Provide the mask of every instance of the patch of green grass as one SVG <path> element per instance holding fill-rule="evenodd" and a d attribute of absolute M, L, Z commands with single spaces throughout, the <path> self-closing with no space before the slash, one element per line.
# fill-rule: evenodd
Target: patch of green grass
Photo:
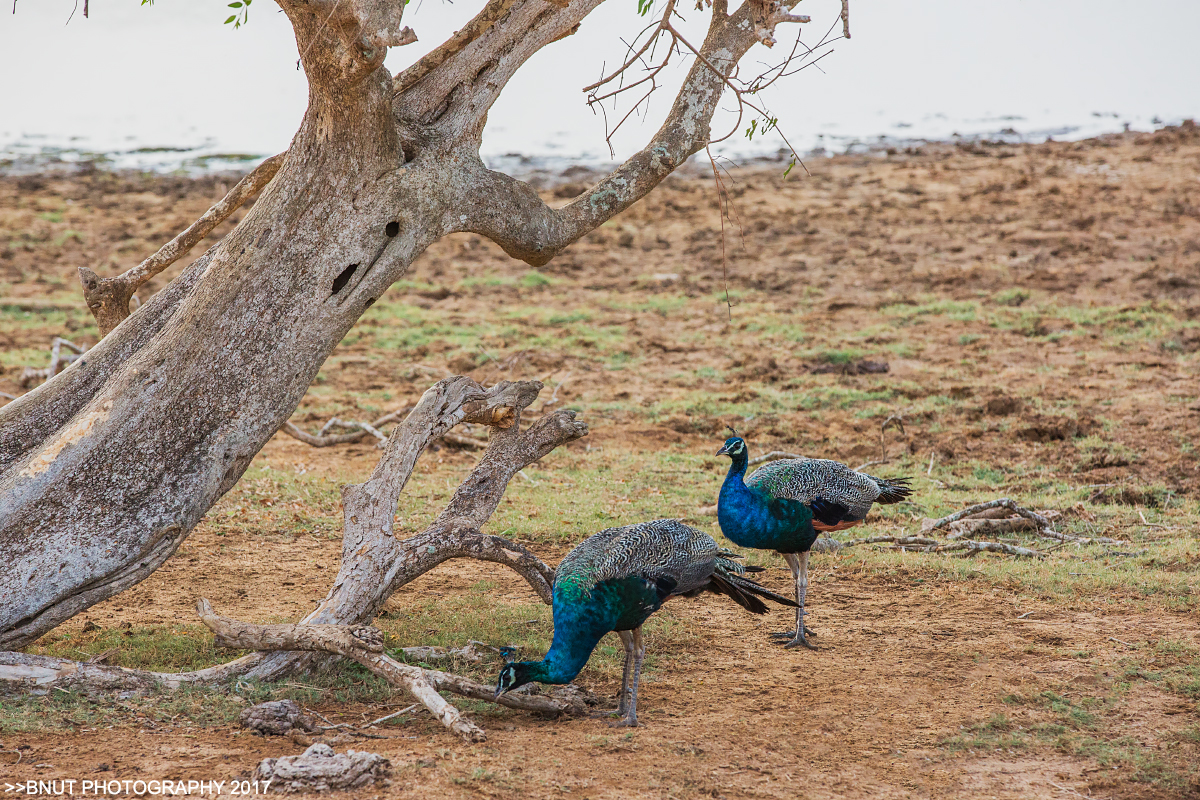
<path fill-rule="evenodd" d="M 27 652 L 76 660 L 85 660 L 101 653 L 109 653 L 105 663 L 115 666 L 163 672 L 180 672 L 200 669 L 228 661 L 240 654 L 216 648 L 211 631 L 202 626 L 177 624 L 145 627 L 114 628 L 91 632 L 57 630 L 42 637 Z"/>

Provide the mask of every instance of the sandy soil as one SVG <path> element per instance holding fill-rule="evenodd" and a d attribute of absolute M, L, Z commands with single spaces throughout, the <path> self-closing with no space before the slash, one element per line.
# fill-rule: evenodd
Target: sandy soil
<path fill-rule="evenodd" d="M 943 393 L 960 401 L 936 420 L 916 418 L 902 441 L 919 458 L 1039 462 L 1081 484 L 1116 484 L 1134 494 L 1149 484 L 1190 499 L 1200 490 L 1200 463 L 1178 436 L 1200 424 L 1200 385 L 1191 354 L 1200 343 L 1200 192 L 1200 134 L 1189 128 L 1071 144 L 952 147 L 814 162 L 809 177 L 783 182 L 776 167 L 737 171 L 730 186 L 743 229 L 729 249 L 728 282 L 743 302 L 793 316 L 796 325 L 831 335 L 880 328 L 856 343 L 868 358 L 889 361 L 887 375 L 817 375 L 822 363 L 777 339 L 762 341 L 749 321 L 711 301 L 723 285 L 720 231 L 710 180 L 677 178 L 546 267 L 560 281 L 549 287 L 454 289 L 464 277 L 526 273 L 489 243 L 464 235 L 439 242 L 418 262 L 407 300 L 456 320 L 484 316 L 496 300 L 575 307 L 615 295 L 683 294 L 696 300 L 672 315 L 595 306 L 595 327 L 619 326 L 647 367 L 614 376 L 565 347 L 522 349 L 519 335 L 487 342 L 500 361 L 455 363 L 455 348 L 431 346 L 405 354 L 406 360 L 473 374 L 479 379 L 571 374 L 561 396 L 575 403 L 624 402 L 633 407 L 690 391 L 672 376 L 708 365 L 724 375 L 724 401 L 745 403 L 760 386 L 812 381 L 867 391 L 882 382 L 901 387 L 909 401 Z M 391 797 L 1200 797 L 1200 783 L 1166 786 L 1102 768 L 1094 759 L 1049 748 L 954 751 L 940 743 L 1002 712 L 1036 721 L 1041 710 L 1005 707 L 1002 697 L 1051 687 L 1106 687 L 1119 679 L 1061 654 L 1073 648 L 1120 661 L 1124 641 L 1176 640 L 1200 645 L 1198 619 L 1150 606 L 1144 614 L 1105 613 L 1102 601 L 1081 611 L 1009 597 L 1001 588 L 853 569 L 853 563 L 814 560 L 819 653 L 779 652 L 765 637 L 782 619 L 752 620 L 714 600 L 682 601 L 673 611 L 699 646 L 669 648 L 641 692 L 642 729 L 612 732 L 598 719 L 543 721 L 521 713 L 488 718 L 489 742 L 466 747 L 428 721 L 346 746 L 385 753 L 396 767 L 393 784 L 367 794 Z M 0 271 L 12 308 L 78 304 L 76 266 L 126 267 L 146 255 L 224 193 L 218 181 L 95 176 L 0 179 L 0 204 L 13 237 L 0 254 Z M 190 620 L 197 590 L 247 619 L 294 618 L 323 596 L 338 561 L 340 541 L 304 540 L 303 549 L 266 536 L 229 543 L 205 523 L 191 535 L 187 549 L 147 581 L 89 612 L 106 626 Z M 259 759 L 301 750 L 287 739 L 264 740 L 230 728 L 137 727 L 4 737 L 1 750 L 20 748 L 21 760 L 0 752 L 0 778 L 221 778 L 248 773 Z M 1012 288 L 1061 298 L 1062 308 L 1118 307 L 1167 319 L 1164 336 L 1107 343 L 1105 330 L 1056 340 L 1046 333 L 1080 327 L 1070 314 L 1033 316 L 1019 328 L 997 329 L 980 320 L 918 319 L 920 350 L 897 355 L 886 309 L 941 300 L 1009 303 Z M 749 425 L 759 440 L 858 463 L 878 453 L 877 422 L 833 407 L 819 420 L 800 410 L 762 415 Z M 306 398 L 295 419 L 314 427 L 335 403 L 353 410 L 356 391 L 387 390 L 397 406 L 427 385 L 427 377 L 364 357 L 371 345 L 347 343 L 331 359 L 322 395 Z M 710 451 L 726 415 L 681 414 L 658 426 L 616 411 L 593 422 L 590 445 L 631 450 L 679 442 L 689 453 Z M 1179 735 L 1199 720 L 1195 704 L 1149 688 L 1128 701 L 1128 734 L 1176 765 L 1200 762 L 1200 745 Z M 529 600 L 520 580 L 489 566 L 450 564 L 421 579 L 388 603 L 396 613 L 428 593 L 462 592 L 485 576 L 497 582 L 497 602 Z M 377 455 L 365 444 L 315 452 L 290 438 L 276 437 L 259 458 L 338 476 L 365 474 Z M 4 347 L 13 352 L 45 347 L 48 329 L 31 324 L 6 328 Z M 1083 453 L 1074 436 L 1101 430 L 1138 458 Z M 347 720 L 378 717 L 379 708 L 328 706 L 320 710 Z M 0 377 L 0 391 L 19 393 L 19 370 L 10 365 Z M 557 203 L 583 187 L 568 183 L 545 191 Z M 599 681 L 589 688 L 611 694 L 617 687 Z"/>

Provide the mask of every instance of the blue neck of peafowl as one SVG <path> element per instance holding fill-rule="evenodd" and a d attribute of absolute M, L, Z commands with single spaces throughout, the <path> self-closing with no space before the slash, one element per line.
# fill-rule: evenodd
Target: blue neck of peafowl
<path fill-rule="evenodd" d="M 556 591 L 554 597 L 554 634 L 550 649 L 541 661 L 518 662 L 518 674 L 526 680 L 550 684 L 566 684 L 571 682 L 585 666 L 592 652 L 602 637 L 611 630 L 611 620 L 597 618 L 605 616 L 593 613 L 593 609 L 576 603 L 570 593 Z"/>
<path fill-rule="evenodd" d="M 731 541 L 740 546 L 761 549 L 772 549 L 781 552 L 804 552 L 811 546 L 817 535 L 812 525 L 812 511 L 803 504 L 793 500 L 772 497 L 758 488 L 747 486 L 744 479 L 748 466 L 748 451 L 744 446 L 737 452 L 729 453 L 732 463 L 720 491 L 718 502 L 718 521 L 723 534 Z"/>

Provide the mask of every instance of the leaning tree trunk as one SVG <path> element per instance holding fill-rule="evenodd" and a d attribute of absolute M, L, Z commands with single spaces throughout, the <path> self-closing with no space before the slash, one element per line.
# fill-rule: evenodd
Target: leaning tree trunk
<path fill-rule="evenodd" d="M 277 0 L 293 24 L 310 87 L 309 108 L 278 172 L 235 230 L 62 373 L 0 411 L 0 560 L 0 648 L 22 648 L 69 617 L 145 578 L 164 562 L 291 414 L 328 355 L 361 315 L 432 241 L 450 232 L 471 230 L 487 236 L 524 261 L 538 265 L 640 198 L 708 141 L 708 124 L 738 59 L 779 22 L 800 21 L 785 13 L 797 0 L 750 0 L 729 16 L 725 0 L 714 0 L 709 34 L 663 127 L 643 151 L 564 209 L 548 209 L 527 185 L 485 169 L 477 153 L 488 109 L 514 72 L 539 49 L 573 32 L 600 0 L 494 0 L 451 40 L 394 79 L 382 66 L 387 48 L 412 41 L 412 32 L 399 26 L 404 4 L 398 0 Z M 329 621 L 348 622 L 330 595 Z M 464 542 L 461 533 L 447 528 L 443 534 Z"/>

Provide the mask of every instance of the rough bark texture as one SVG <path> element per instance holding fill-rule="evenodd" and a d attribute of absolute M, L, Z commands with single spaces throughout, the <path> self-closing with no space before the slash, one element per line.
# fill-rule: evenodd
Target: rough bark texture
<path fill-rule="evenodd" d="M 392 771 L 389 760 L 378 754 L 351 750 L 337 755 L 329 745 L 318 743 L 312 745 L 301 755 L 264 759 L 254 771 L 252 780 L 269 782 L 272 790 L 280 792 L 326 792 L 336 790 L 362 789 L 385 781 Z"/>
<path fill-rule="evenodd" d="M 468 29 L 399 84 L 382 67 L 387 48 L 413 41 L 413 33 L 400 25 L 404 3 L 393 0 L 278 0 L 295 31 L 310 90 L 309 108 L 280 168 L 235 230 L 63 372 L 0 411 L 0 615 L 0 648 L 20 648 L 78 612 L 142 580 L 164 562 L 291 414 L 328 355 L 360 316 L 433 240 L 456 230 L 481 232 L 527 262 L 538 265 L 642 196 L 708 140 L 708 122 L 721 95 L 723 79 L 758 36 L 747 6 L 726 17 L 724 1 L 715 3 L 709 34 L 666 123 L 648 147 L 570 206 L 552 212 L 527 185 L 485 169 L 477 154 L 487 111 L 514 72 L 540 48 L 571 33 L 600 0 L 492 2 Z M 546 594 L 540 561 L 507 542 L 477 532 L 512 473 L 501 457 L 534 460 L 577 432 L 568 414 L 546 416 L 525 433 L 498 436 L 445 515 L 411 544 L 402 545 L 359 520 L 382 526 L 393 491 L 375 480 L 347 490 L 347 547 L 361 553 L 361 563 L 347 565 L 315 621 L 351 621 L 370 617 L 383 594 L 346 593 L 351 577 L 368 575 L 385 588 L 456 553 L 509 563 Z M 380 469 L 397 469 L 386 454 Z M 281 666 L 274 655 L 260 666 Z"/>

